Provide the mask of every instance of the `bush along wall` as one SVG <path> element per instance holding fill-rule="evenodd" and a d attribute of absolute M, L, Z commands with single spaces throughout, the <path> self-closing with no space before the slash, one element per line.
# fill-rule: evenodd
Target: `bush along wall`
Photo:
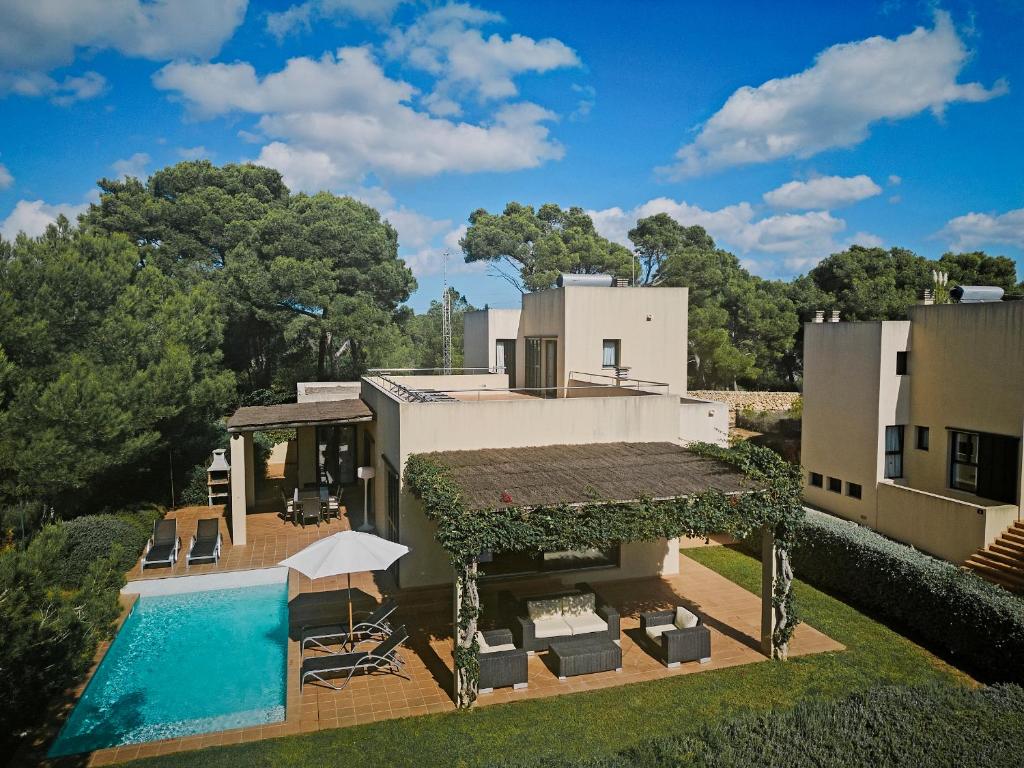
<path fill-rule="evenodd" d="M 808 512 L 794 556 L 794 567 L 803 580 L 826 590 L 874 616 L 905 628 L 931 649 L 949 657 L 951 661 L 990 681 L 1024 682 L 1024 600 L 963 569 L 896 542 L 855 523 L 816 512 Z"/>

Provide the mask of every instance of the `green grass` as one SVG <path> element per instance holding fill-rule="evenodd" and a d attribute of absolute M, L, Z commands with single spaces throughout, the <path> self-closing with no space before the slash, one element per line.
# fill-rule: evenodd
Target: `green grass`
<path fill-rule="evenodd" d="M 804 620 L 848 647 L 844 652 L 819 654 L 782 663 L 765 662 L 609 689 L 438 715 L 424 716 L 232 746 L 207 749 L 132 762 L 132 766 L 229 767 L 353 765 L 367 764 L 401 766 L 484 766 L 514 757 L 526 760 L 552 758 L 588 759 L 611 755 L 657 736 L 697 734 L 704 725 L 722 722 L 739 714 L 761 712 L 774 707 L 790 708 L 803 701 L 840 698 L 876 685 L 916 685 L 937 682 L 972 684 L 968 678 L 907 639 L 835 599 L 798 581 L 796 587 Z M 760 563 L 729 548 L 716 547 L 687 551 L 687 555 L 750 590 L 759 591 Z"/>

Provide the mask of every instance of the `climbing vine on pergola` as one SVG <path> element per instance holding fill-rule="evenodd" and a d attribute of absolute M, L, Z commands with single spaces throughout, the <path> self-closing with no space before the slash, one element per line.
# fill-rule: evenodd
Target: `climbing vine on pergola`
<path fill-rule="evenodd" d="M 410 455 L 404 473 L 406 487 L 421 501 L 427 516 L 437 524 L 436 538 L 449 555 L 456 573 L 458 611 L 454 652 L 457 705 L 468 708 L 476 699 L 479 668 L 476 635 L 480 606 L 477 583 L 479 553 L 532 552 L 606 547 L 621 542 L 648 541 L 686 536 L 703 538 L 722 533 L 742 539 L 760 531 L 772 547 L 764 549 L 773 560 L 771 656 L 786 659 L 789 640 L 799 620 L 792 589 L 792 571 L 789 558 L 803 516 L 798 470 L 767 449 L 742 442 L 731 449 L 702 443 L 687 447 L 692 453 L 725 462 L 742 471 L 751 480 L 751 490 L 729 495 L 714 489 L 670 499 L 639 499 L 623 502 L 596 499 L 577 504 L 523 507 L 511 504 L 484 510 L 468 509 L 463 505 L 461 489 L 446 466 L 428 454 Z"/>

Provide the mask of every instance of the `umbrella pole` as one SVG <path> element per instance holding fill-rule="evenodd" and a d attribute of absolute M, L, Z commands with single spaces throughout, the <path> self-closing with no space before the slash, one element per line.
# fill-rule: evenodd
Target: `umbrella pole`
<path fill-rule="evenodd" d="M 351 592 L 351 573 L 348 573 L 348 600 L 349 628 L 348 639 L 350 644 L 354 649 L 353 634 L 352 636 L 353 628 L 353 616 Z"/>

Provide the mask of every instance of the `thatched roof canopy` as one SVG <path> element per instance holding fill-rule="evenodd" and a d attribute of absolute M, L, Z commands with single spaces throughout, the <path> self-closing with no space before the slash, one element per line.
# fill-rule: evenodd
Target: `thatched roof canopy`
<path fill-rule="evenodd" d="M 275 428 L 292 428 L 306 426 L 349 424 L 374 420 L 373 412 L 360 397 L 336 400 L 301 402 L 267 406 L 249 406 L 239 408 L 227 421 L 227 432 L 241 432 Z"/>
<path fill-rule="evenodd" d="M 564 503 L 579 504 L 597 501 L 628 501 L 643 498 L 679 498 L 714 489 L 727 494 L 755 490 L 746 475 L 726 463 L 699 456 L 671 443 L 605 443 L 582 445 L 558 445 L 538 447 L 441 452 L 426 454 L 432 461 L 446 468 L 450 477 L 461 489 L 463 506 L 469 511 L 511 506 L 547 506 Z"/>

